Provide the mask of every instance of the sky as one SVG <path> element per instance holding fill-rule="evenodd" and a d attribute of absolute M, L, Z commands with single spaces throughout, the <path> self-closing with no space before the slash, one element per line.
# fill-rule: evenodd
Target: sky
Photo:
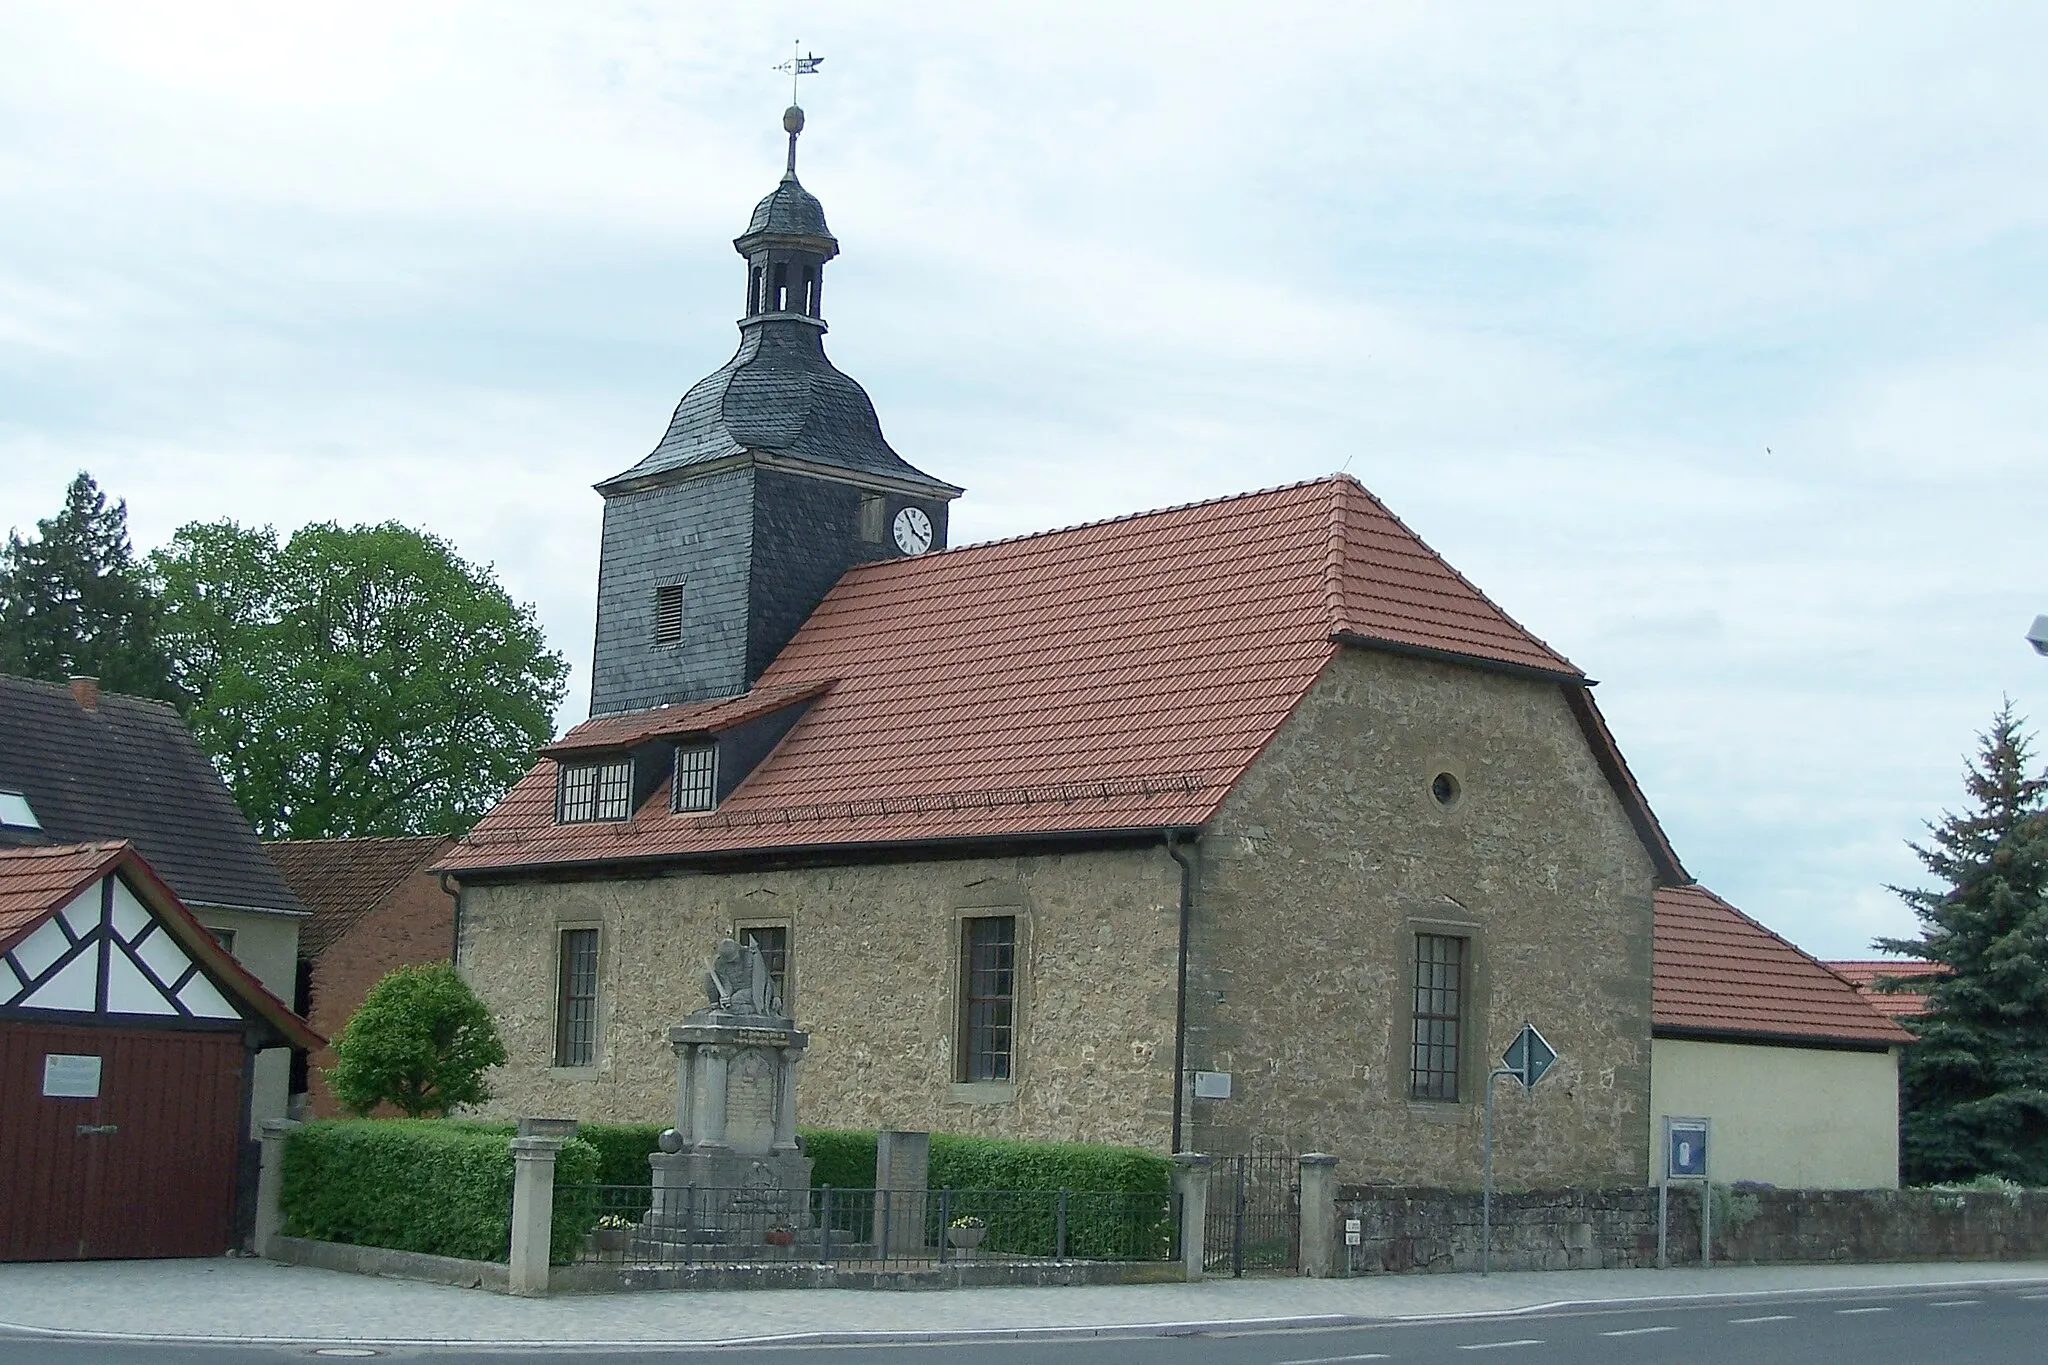
<path fill-rule="evenodd" d="M 589 488 L 650 451 L 683 391 L 733 352 L 744 271 L 729 242 L 780 174 L 791 42 L 827 59 L 805 86 L 801 170 L 843 246 L 825 293 L 830 355 L 874 397 L 891 444 L 916 466 L 969 489 L 953 510 L 956 545 L 1349 471 L 1521 622 L 1580 664 L 1688 871 L 1810 952 L 1852 957 L 1916 924 L 1886 885 L 1924 880 L 1906 843 L 1961 800 L 1963 763 L 2003 698 L 2048 725 L 2048 665 L 2021 638 L 2048 600 L 2048 91 L 2048 9 L 2035 4 L 1272 3 L 703 3 L 109 4 L 15 0 L 0 10 L 0 526 L 31 527 L 81 468 L 126 502 L 139 549 L 195 519 L 277 525 L 398 520 L 444 535 L 528 603 L 575 670 L 563 724 L 585 714 L 601 500 Z"/>

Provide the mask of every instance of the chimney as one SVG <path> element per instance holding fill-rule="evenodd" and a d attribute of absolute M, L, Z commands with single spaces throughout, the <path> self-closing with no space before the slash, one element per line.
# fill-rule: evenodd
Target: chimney
<path fill-rule="evenodd" d="M 88 712 L 96 712 L 100 699 L 100 690 L 99 681 L 96 677 L 84 676 L 74 676 L 69 679 L 69 690 L 78 706 Z"/>

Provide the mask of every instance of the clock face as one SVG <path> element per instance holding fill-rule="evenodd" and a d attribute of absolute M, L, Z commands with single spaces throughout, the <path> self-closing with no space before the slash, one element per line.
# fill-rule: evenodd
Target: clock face
<path fill-rule="evenodd" d="M 933 538 L 933 526 L 925 511 L 915 507 L 907 507 L 899 511 L 893 522 L 894 541 L 903 553 L 911 555 L 921 554 L 930 548 Z"/>

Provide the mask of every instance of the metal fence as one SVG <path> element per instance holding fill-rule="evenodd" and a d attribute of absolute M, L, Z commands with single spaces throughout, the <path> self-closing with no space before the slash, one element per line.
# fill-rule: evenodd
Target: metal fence
<path fill-rule="evenodd" d="M 965 1261 L 1172 1261 L 1177 1255 L 1177 1198 L 1168 1192 L 963 1190 L 899 1191 L 822 1187 L 803 1192 L 687 1187 L 658 1197 L 649 1186 L 565 1185 L 555 1189 L 557 1229 L 581 1229 L 573 1258 L 578 1262 L 660 1267 L 819 1263 L 866 1268 L 925 1268 Z"/>
<path fill-rule="evenodd" d="M 1300 1215 L 1299 1159 L 1290 1154 L 1244 1154 L 1216 1159 L 1210 1167 L 1204 1246 L 1204 1270 L 1241 1277 L 1249 1271 L 1291 1271 L 1299 1269 Z"/>

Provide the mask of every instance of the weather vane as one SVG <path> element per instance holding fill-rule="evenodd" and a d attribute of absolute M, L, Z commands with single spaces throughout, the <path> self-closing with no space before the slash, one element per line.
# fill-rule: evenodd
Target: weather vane
<path fill-rule="evenodd" d="M 800 41 L 793 44 L 793 56 L 788 62 L 777 64 L 773 69 L 780 72 L 789 72 L 792 80 L 792 92 L 791 103 L 794 107 L 798 102 L 798 80 L 804 74 L 816 74 L 824 59 L 814 54 L 802 54 Z"/>

